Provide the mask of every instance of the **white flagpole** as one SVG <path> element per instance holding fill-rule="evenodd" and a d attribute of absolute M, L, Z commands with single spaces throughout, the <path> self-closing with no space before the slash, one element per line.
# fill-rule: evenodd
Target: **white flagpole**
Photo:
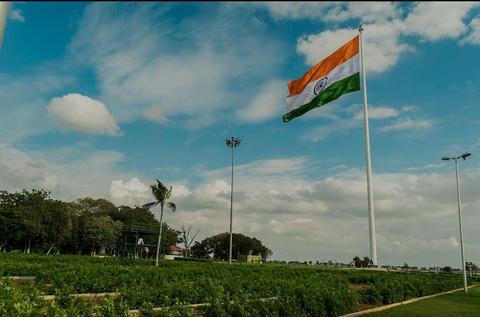
<path fill-rule="evenodd" d="M 7 19 L 8 7 L 9 9 L 9 3 L 5 1 L 0 1 L 0 49 L 2 48 L 3 38 L 5 28 Z"/>
<path fill-rule="evenodd" d="M 366 169 L 367 175 L 367 193 L 368 201 L 369 223 L 370 249 L 370 257 L 373 263 L 376 267 L 378 264 L 377 258 L 375 225 L 373 196 L 371 163 L 370 140 L 369 132 L 368 109 L 367 91 L 366 82 L 366 74 L 364 58 L 363 41 L 362 31 L 364 30 L 361 24 L 359 28 L 361 63 L 361 71 L 363 91 L 364 103 L 364 116 L 365 138 Z"/>

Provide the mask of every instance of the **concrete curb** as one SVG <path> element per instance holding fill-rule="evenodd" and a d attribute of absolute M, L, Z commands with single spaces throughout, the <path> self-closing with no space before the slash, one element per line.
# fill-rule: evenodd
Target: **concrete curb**
<path fill-rule="evenodd" d="M 117 293 L 82 293 L 80 294 L 71 294 L 70 296 L 74 298 L 93 298 L 112 297 L 116 297 L 117 295 Z M 41 297 L 43 298 L 41 299 L 48 301 L 55 300 L 56 296 L 54 295 L 45 295 Z"/>
<path fill-rule="evenodd" d="M 16 281 L 20 281 L 31 282 L 35 281 L 36 277 L 34 276 L 3 276 L 2 278 L 3 280 Z"/>
<path fill-rule="evenodd" d="M 192 310 L 192 315 L 195 316 L 204 316 L 204 314 L 202 308 L 211 306 L 211 304 L 209 303 L 201 303 L 197 304 L 189 304 L 182 306 L 185 308 L 191 308 Z M 129 316 L 140 316 L 140 312 L 139 308 L 134 310 L 129 310 Z M 276 297 L 273 297 L 269 298 L 264 298 L 256 299 L 256 301 L 260 301 L 263 302 L 271 300 L 275 300 L 278 298 Z M 160 311 L 168 309 L 169 307 L 165 306 L 167 307 L 157 307 L 152 309 L 153 312 L 160 312 Z M 234 301 L 230 301 L 230 303 L 234 303 Z M 250 301 L 255 301 L 253 300 L 247 300 Z"/>
<path fill-rule="evenodd" d="M 443 295 L 449 294 L 463 290 L 463 288 L 453 290 L 449 291 L 435 294 L 416 298 L 400 302 L 382 306 L 369 309 L 344 315 L 340 316 L 341 317 L 352 317 L 359 316 L 370 313 L 383 311 L 392 308 L 399 306 L 408 304 L 435 297 Z M 467 288 L 470 288 L 475 287 L 475 285 L 472 285 Z"/>

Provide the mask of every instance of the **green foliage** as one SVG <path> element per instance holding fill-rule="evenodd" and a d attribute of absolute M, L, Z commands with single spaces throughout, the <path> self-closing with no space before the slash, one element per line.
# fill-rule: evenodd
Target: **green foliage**
<path fill-rule="evenodd" d="M 405 300 L 412 298 L 424 296 L 461 287 L 461 277 L 448 274 L 420 273 L 381 273 L 371 274 L 367 285 L 370 285 L 360 291 L 361 302 L 369 304 L 388 304 Z"/>
<path fill-rule="evenodd" d="M 370 258 L 366 256 L 362 259 L 360 257 L 356 256 L 353 259 L 354 265 L 356 268 L 367 267 L 371 266 L 373 263 L 373 262 Z"/>
<path fill-rule="evenodd" d="M 163 309 L 157 314 L 154 316 L 165 317 L 188 317 L 193 316 L 192 313 L 192 309 L 184 303 L 179 302 L 172 305 L 168 307 Z"/>
<path fill-rule="evenodd" d="M 172 202 L 167 201 L 170 197 L 172 193 L 172 187 L 169 188 L 162 183 L 162 182 L 157 179 L 157 184 L 155 185 L 151 185 L 151 190 L 153 195 L 155 199 L 155 201 L 144 205 L 145 208 L 149 209 L 157 205 L 161 206 L 162 210 L 165 205 L 174 212 L 175 212 L 176 209 L 176 205 Z"/>
<path fill-rule="evenodd" d="M 313 267 L 274 265 L 227 264 L 216 262 L 163 261 L 159 267 L 154 267 L 152 260 L 130 262 L 117 258 L 103 258 L 55 255 L 51 256 L 16 254 L 0 254 L 0 276 L 20 275 L 37 277 L 35 287 L 21 292 L 15 289 L 16 295 L 3 295 L 0 304 L 10 312 L 15 308 L 11 303 L 6 306 L 2 303 L 3 298 L 17 301 L 24 311 L 39 310 L 50 316 L 90 316 L 94 312 L 99 316 L 121 316 L 128 309 L 141 309 L 143 316 L 190 316 L 191 310 L 186 304 L 210 303 L 201 309 L 209 316 L 336 316 L 357 310 L 357 304 L 386 304 L 457 288 L 462 286 L 462 277 L 454 274 L 401 273 L 349 270 L 329 270 Z M 116 299 L 103 299 L 97 306 L 72 298 L 70 293 L 118 292 Z M 37 300 L 39 292 L 51 293 L 53 289 L 57 299 L 55 304 L 46 304 Z M 350 284 L 362 285 L 357 293 L 351 288 Z M 164 307 L 160 312 L 153 312 L 152 307 Z"/>
<path fill-rule="evenodd" d="M 112 254 L 121 252 L 125 241 L 120 237 L 123 226 L 133 223 L 140 223 L 158 227 L 159 223 L 148 209 L 137 206 L 133 208 L 125 206 L 117 207 L 112 203 L 104 199 L 83 198 L 73 202 L 63 202 L 50 198 L 50 193 L 43 190 L 24 191 L 12 193 L 5 191 L 0 191 L 0 251 L 16 251 L 48 253 L 57 253 L 94 254 L 101 253 Z M 167 229 L 164 241 L 165 248 L 177 241 L 178 231 Z M 145 237 L 145 244 L 157 244 L 156 236 Z"/>
<path fill-rule="evenodd" d="M 361 302 L 365 304 L 378 304 L 382 302 L 382 296 L 377 288 L 373 286 L 369 286 L 360 290 L 360 292 Z"/>
<path fill-rule="evenodd" d="M 120 221 L 115 221 L 109 216 L 101 216 L 97 217 L 94 217 L 90 222 L 89 226 L 86 230 L 86 240 L 96 249 L 101 249 L 100 253 L 105 253 L 106 248 L 112 249 L 115 243 L 120 236 L 123 225 Z"/>
<path fill-rule="evenodd" d="M 229 253 L 229 242 L 230 237 L 229 233 L 223 233 L 207 238 L 200 242 L 197 242 L 192 248 L 192 256 L 199 258 L 212 258 L 220 260 L 227 260 Z M 238 260 L 241 255 L 247 255 L 251 253 L 255 255 L 260 254 L 265 259 L 273 253 L 270 250 L 262 244 L 260 240 L 237 233 L 233 233 L 232 242 L 232 258 Z"/>
<path fill-rule="evenodd" d="M 66 293 L 57 293 L 57 298 L 55 302 L 44 301 L 41 297 L 41 292 L 37 289 L 33 287 L 29 287 L 20 289 L 10 284 L 0 280 L 0 316 L 32 317 L 41 316 L 55 317 L 86 316 L 84 317 L 95 315 L 101 317 L 128 317 L 128 306 L 120 300 L 105 299 L 100 301 L 96 306 L 82 300 L 74 300 Z"/>

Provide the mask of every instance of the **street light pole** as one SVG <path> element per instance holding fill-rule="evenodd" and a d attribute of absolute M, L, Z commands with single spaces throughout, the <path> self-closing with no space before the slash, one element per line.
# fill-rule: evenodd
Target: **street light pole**
<path fill-rule="evenodd" d="M 466 294 L 468 291 L 465 260 L 464 252 L 463 235 L 462 219 L 461 204 L 460 185 L 458 169 L 458 161 L 461 157 L 464 160 L 472 154 L 467 152 L 457 157 L 442 157 L 442 160 L 453 160 L 455 163 L 456 178 L 457 200 L 458 209 L 459 225 L 460 234 L 461 256 L 462 266 L 463 278 L 464 290 Z"/>
<path fill-rule="evenodd" d="M 241 140 L 238 138 L 231 137 L 230 139 L 226 139 L 226 145 L 231 148 L 231 191 L 230 218 L 230 230 L 229 251 L 229 262 L 231 265 L 232 261 L 232 251 L 233 233 L 232 229 L 233 217 L 233 178 L 234 148 L 239 146 Z"/>

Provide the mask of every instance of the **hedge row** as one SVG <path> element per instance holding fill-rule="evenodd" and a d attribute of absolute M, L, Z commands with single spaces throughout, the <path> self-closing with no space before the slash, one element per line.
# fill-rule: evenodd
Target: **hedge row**
<path fill-rule="evenodd" d="M 456 275 L 409 273 L 370 272 L 351 270 L 328 270 L 312 267 L 301 267 L 281 265 L 258 265 L 215 263 L 162 261 L 160 267 L 151 266 L 151 262 L 132 263 L 112 258 L 101 259 L 88 257 L 65 256 L 11 255 L 0 255 L 0 275 L 33 275 L 37 277 L 35 286 L 43 292 L 56 292 L 57 294 L 115 292 L 121 295 L 115 300 L 129 308 L 143 308 L 146 313 L 149 307 L 172 307 L 161 314 L 175 316 L 184 313 L 183 304 L 210 303 L 206 310 L 206 316 L 336 316 L 358 310 L 358 304 L 387 304 L 415 297 L 432 294 L 460 287 L 462 283 L 461 277 Z M 350 284 L 360 284 L 359 291 L 354 291 Z"/>

